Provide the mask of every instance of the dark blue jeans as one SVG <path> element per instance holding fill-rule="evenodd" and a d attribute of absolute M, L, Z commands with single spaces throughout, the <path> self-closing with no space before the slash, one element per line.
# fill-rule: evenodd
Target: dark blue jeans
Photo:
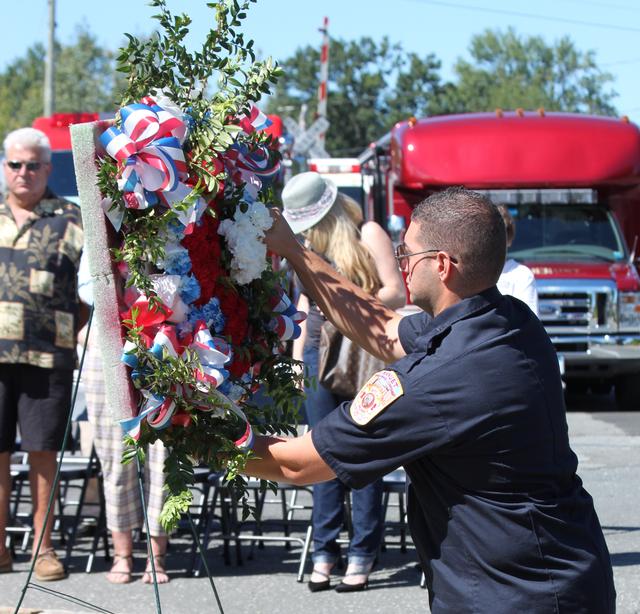
<path fill-rule="evenodd" d="M 350 564 L 363 565 L 371 564 L 377 555 L 381 543 L 384 521 L 382 505 L 383 488 L 381 479 L 363 488 L 351 491 L 353 536 L 348 547 L 348 559 Z M 337 479 L 314 485 L 313 492 L 313 562 L 335 563 L 340 555 L 340 546 L 337 542 L 344 520 L 345 485 Z M 350 400 L 333 395 L 330 391 L 318 384 L 315 388 L 304 388 L 307 395 L 305 403 L 307 420 L 311 428 L 344 401 Z M 305 347 L 303 357 L 308 378 L 317 378 L 318 351 L 317 347 Z"/>

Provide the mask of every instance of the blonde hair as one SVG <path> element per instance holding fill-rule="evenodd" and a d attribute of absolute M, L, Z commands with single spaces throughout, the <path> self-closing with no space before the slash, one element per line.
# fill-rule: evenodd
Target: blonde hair
<path fill-rule="evenodd" d="M 501 215 L 504 223 L 506 232 L 507 246 L 510 246 L 513 241 L 515 237 L 515 222 L 507 206 L 501 203 L 496 206 Z"/>
<path fill-rule="evenodd" d="M 330 210 L 321 220 L 308 230 L 302 233 L 308 245 L 312 250 L 328 259 L 336 269 L 354 283 L 370 294 L 376 294 L 382 285 L 372 255 L 366 246 L 360 241 L 360 227 L 363 222 L 363 217 L 360 207 L 356 201 L 338 191 L 336 199 Z"/>

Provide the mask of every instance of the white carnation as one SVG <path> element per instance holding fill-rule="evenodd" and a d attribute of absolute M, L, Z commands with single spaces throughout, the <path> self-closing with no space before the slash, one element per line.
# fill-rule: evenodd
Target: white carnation
<path fill-rule="evenodd" d="M 231 273 L 234 280 L 241 285 L 247 284 L 254 280 L 259 278 L 267 266 L 266 257 L 266 246 L 263 241 L 265 231 L 271 227 L 272 221 L 268 210 L 263 203 L 255 202 L 248 205 L 246 213 L 237 208 L 233 220 L 228 219 L 221 222 L 218 233 L 226 238 L 227 245 L 232 254 Z"/>

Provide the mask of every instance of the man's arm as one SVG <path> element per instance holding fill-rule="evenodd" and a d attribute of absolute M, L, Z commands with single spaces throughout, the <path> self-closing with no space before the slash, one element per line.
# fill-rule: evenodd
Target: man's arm
<path fill-rule="evenodd" d="M 293 438 L 283 438 L 267 436 L 257 437 L 254 447 L 254 453 L 258 458 L 250 460 L 246 463 L 245 473 L 250 476 L 270 480 L 289 483 L 302 486 L 330 480 L 336 477 L 333 471 L 318 454 L 311 438 L 311 433 L 307 432 L 304 436 Z"/>
<path fill-rule="evenodd" d="M 401 318 L 397 313 L 342 276 L 318 255 L 304 248 L 297 240 L 286 221 L 278 210 L 272 209 L 274 224 L 265 237 L 269 249 L 287 259 L 298 275 L 306 292 L 316 303 L 325 316 L 344 334 L 370 353 L 388 363 L 395 361 L 406 354 L 398 338 L 398 324 Z"/>

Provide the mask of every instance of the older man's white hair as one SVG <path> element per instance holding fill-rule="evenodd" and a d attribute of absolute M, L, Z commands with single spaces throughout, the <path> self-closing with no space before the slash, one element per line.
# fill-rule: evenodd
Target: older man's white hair
<path fill-rule="evenodd" d="M 3 149 L 6 156 L 9 149 L 15 146 L 31 149 L 36 149 L 40 151 L 42 162 L 51 162 L 51 147 L 49 139 L 45 133 L 37 129 L 29 127 L 23 127 L 15 130 L 7 134 L 4 140 Z"/>

